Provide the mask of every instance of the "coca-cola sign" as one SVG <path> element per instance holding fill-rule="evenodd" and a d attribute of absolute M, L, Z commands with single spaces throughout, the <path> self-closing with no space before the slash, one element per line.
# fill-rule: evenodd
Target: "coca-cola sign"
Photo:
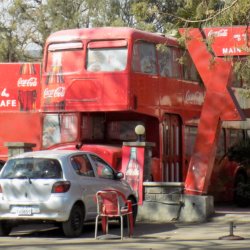
<path fill-rule="evenodd" d="M 28 79 L 24 79 L 21 77 L 20 77 L 17 82 L 17 87 L 36 87 L 38 84 L 37 78 L 35 77 L 31 77 Z"/>
<path fill-rule="evenodd" d="M 203 28 L 204 35 L 208 38 L 212 38 L 211 42 L 211 46 L 215 55 L 218 56 L 226 56 L 249 55 L 250 51 L 249 46 L 250 46 L 249 42 L 247 38 L 249 37 L 250 33 L 250 28 L 247 26 L 229 26 L 231 27 L 226 27 L 220 28 L 222 27 Z"/>
<path fill-rule="evenodd" d="M 58 98 L 62 97 L 61 98 L 65 96 L 65 87 L 58 87 L 54 89 L 52 89 L 46 88 L 44 91 L 43 95 L 45 99 L 48 98 L 56 98 L 60 97 Z"/>
<path fill-rule="evenodd" d="M 210 36 L 217 37 L 227 37 L 228 35 L 228 29 L 220 29 L 215 31 L 212 29 L 208 31 L 208 37 L 212 37 Z"/>
<path fill-rule="evenodd" d="M 203 93 L 199 91 L 193 92 L 192 92 L 189 90 L 188 89 L 184 97 L 184 102 L 185 104 L 202 105 L 203 101 L 204 101 L 204 97 Z"/>

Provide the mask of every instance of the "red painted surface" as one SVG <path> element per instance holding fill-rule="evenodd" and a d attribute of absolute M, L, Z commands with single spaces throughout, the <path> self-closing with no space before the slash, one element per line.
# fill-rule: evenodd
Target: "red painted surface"
<path fill-rule="evenodd" d="M 79 111 L 83 112 L 108 111 L 123 111 L 136 110 L 140 113 L 144 113 L 152 115 L 156 117 L 160 117 L 159 106 L 169 107 L 173 112 L 182 113 L 183 116 L 194 116 L 193 111 L 198 117 L 199 113 L 196 105 L 200 106 L 203 100 L 198 100 L 198 104 L 194 99 L 185 98 L 188 97 L 198 95 L 203 98 L 203 89 L 196 85 L 188 86 L 182 82 L 174 78 L 166 78 L 162 79 L 158 74 L 152 75 L 135 73 L 132 69 L 132 64 L 133 44 L 138 40 L 143 40 L 150 42 L 166 44 L 170 46 L 178 46 L 177 41 L 173 38 L 160 36 L 153 33 L 145 32 L 129 28 L 117 28 L 108 27 L 104 28 L 80 29 L 75 29 L 57 32 L 50 35 L 46 42 L 45 49 L 41 83 L 42 89 L 41 108 L 45 111 L 70 111 L 74 112 Z M 88 49 L 93 47 L 109 46 L 114 45 L 114 47 L 127 45 L 128 47 L 127 67 L 123 71 L 103 72 L 91 72 L 86 69 L 86 59 Z M 50 46 L 56 43 L 66 43 L 75 41 L 81 41 L 83 49 L 71 53 L 61 50 L 54 53 L 49 50 Z M 66 106 L 58 107 L 58 92 L 61 99 Z M 78 65 L 79 69 L 74 71 L 72 65 Z M 61 73 L 63 74 L 63 80 L 58 79 Z M 54 63 L 59 67 L 53 70 Z M 48 78 L 53 79 L 48 82 Z"/>
<path fill-rule="evenodd" d="M 239 50 L 230 48 L 244 45 L 243 28 L 236 29 L 236 34 L 232 29 L 220 32 L 220 28 L 204 29 L 204 36 L 209 34 L 214 38 L 213 53 L 217 55 L 212 65 L 213 57 L 208 51 L 206 45 L 202 41 L 203 37 L 198 29 L 192 29 L 188 31 L 192 39 L 187 41 L 188 49 L 204 83 L 206 90 L 195 81 L 184 77 L 184 69 L 181 65 L 173 66 L 178 75 L 161 77 L 159 63 L 155 74 L 136 72 L 132 69 L 132 58 L 136 41 L 141 40 L 158 44 L 166 44 L 175 49 L 177 54 L 182 54 L 177 41 L 169 37 L 164 37 L 151 33 L 128 28 L 111 28 L 78 29 L 62 31 L 51 34 L 45 45 L 41 84 L 37 89 L 32 86 L 27 86 L 34 80 L 28 80 L 35 75 L 32 67 L 26 66 L 21 69 L 21 65 L 17 64 L 15 69 L 0 71 L 2 77 L 7 72 L 9 77 L 17 77 L 9 82 L 0 82 L 1 94 L 0 111 L 7 111 L 11 114 L 3 116 L 1 120 L 12 120 L 16 119 L 19 129 L 11 123 L 4 123 L 8 128 L 1 127 L 3 141 L 22 141 L 34 143 L 38 145 L 36 149 L 41 149 L 42 133 L 42 117 L 48 113 L 57 116 L 72 113 L 77 116 L 73 139 L 69 141 L 63 140 L 54 143 L 51 148 L 70 148 L 75 149 L 75 144 L 83 143 L 82 149 L 97 153 L 118 170 L 121 171 L 122 143 L 133 130 L 127 131 L 119 122 L 125 120 L 129 122 L 139 121 L 144 123 L 146 128 L 146 141 L 155 143 L 156 147 L 153 147 L 151 172 L 154 181 L 185 181 L 187 192 L 198 194 L 206 193 L 211 179 L 218 136 L 222 120 L 240 120 L 242 116 L 230 88 L 231 63 L 218 56 L 231 55 Z M 127 46 L 128 51 L 126 67 L 123 71 L 103 72 L 91 72 L 86 69 L 88 49 L 100 48 L 100 46 L 109 47 Z M 189 143 L 193 145 L 193 137 L 189 140 L 187 136 L 194 136 L 194 131 L 187 133 L 186 128 L 197 124 L 201 117 L 193 156 L 188 166 L 188 161 L 191 155 L 189 148 Z M 28 96 L 34 96 L 32 91 L 36 90 L 37 97 L 31 105 L 29 101 L 23 103 L 23 111 L 18 101 L 18 90 L 22 93 L 31 91 L 27 94 L 22 94 L 20 99 L 26 100 Z M 225 163 L 230 169 L 227 174 L 233 176 L 237 167 Z M 213 180 L 216 186 L 222 175 L 218 175 Z M 62 49 L 67 44 L 79 49 Z M 234 39 L 230 40 L 225 34 L 234 34 Z M 233 43 L 240 35 L 243 40 Z M 0 150 L 1 154 L 7 154 L 6 149 Z M 57 51 L 53 52 L 56 46 L 62 47 Z M 69 135 L 67 130 L 60 136 Z M 35 65 L 35 71 L 39 73 L 39 68 Z M 21 85 L 16 83 L 22 77 Z M 69 126 L 66 122 L 62 130 Z M 226 46 L 226 50 L 221 48 L 222 44 Z M 101 119 L 96 120 L 101 113 Z M 104 137 L 98 137 L 103 132 Z M 113 137 L 109 138 L 109 131 Z"/>
<path fill-rule="evenodd" d="M 245 55 L 249 55 L 249 46 L 250 44 L 249 39 L 250 31 L 249 27 L 245 26 L 233 26 L 229 27 L 218 27 L 204 28 L 202 29 L 207 39 L 210 40 L 211 46 L 215 55 L 218 56 L 233 56 L 235 55 L 240 56 Z"/>
<path fill-rule="evenodd" d="M 194 151 L 190 161 L 187 175 L 185 183 L 185 187 L 186 193 L 195 194 L 206 194 L 208 190 L 208 186 L 210 182 L 214 164 L 217 143 L 222 121 L 232 121 L 245 119 L 230 89 L 230 80 L 232 68 L 232 62 L 224 59 L 216 57 L 214 58 L 209 52 L 200 30 L 196 28 L 188 30 L 180 29 L 180 33 L 187 36 L 186 45 L 189 52 L 203 81 L 206 88 L 206 95 L 202 109 Z"/>
<path fill-rule="evenodd" d="M 38 63 L 2 63 L 0 69 L 0 77 L 1 75 L 0 84 L 0 112 L 5 111 L 37 111 L 40 107 L 40 71 L 41 65 Z"/>
<path fill-rule="evenodd" d="M 123 146 L 122 149 L 122 172 L 124 173 L 125 177 L 124 177 L 133 189 L 135 192 L 137 196 L 137 200 L 139 205 L 142 205 L 143 201 L 143 178 L 145 155 L 145 149 L 144 147 L 136 146 Z"/>
<path fill-rule="evenodd" d="M 124 128 L 121 136 L 118 130 L 116 138 L 108 138 L 109 128 L 105 127 L 105 138 L 96 141 L 94 131 L 98 129 L 93 129 L 94 123 L 91 119 L 98 112 L 104 114 L 104 124 L 114 120 L 114 125 L 119 127 L 119 121 L 125 120 L 130 121 L 142 121 L 146 127 L 146 141 L 153 142 L 158 146 L 153 148 L 152 174 L 155 181 L 181 180 L 186 172 L 182 150 L 182 136 L 181 132 L 182 124 L 191 123 L 200 117 L 200 109 L 204 99 L 204 89 L 195 80 L 191 81 L 184 78 L 184 68 L 173 59 L 176 65 L 172 66 L 176 75 L 162 77 L 158 65 L 155 74 L 149 74 L 135 71 L 132 66 L 133 62 L 134 48 L 137 41 L 143 41 L 154 44 L 162 44 L 174 47 L 175 57 L 180 56 L 182 52 L 176 39 L 169 37 L 163 37 L 153 33 L 127 28 L 109 28 L 77 29 L 55 32 L 47 39 L 44 51 L 44 60 L 41 83 L 42 87 L 41 110 L 45 112 L 70 112 L 77 113 L 86 119 L 86 125 L 80 124 L 84 129 L 78 127 L 79 136 L 77 143 L 82 140 L 84 149 L 93 143 L 91 150 L 97 152 L 109 162 L 115 163 L 114 166 L 119 170 L 121 165 L 118 160 L 112 159 L 111 155 L 105 154 L 103 150 L 99 151 L 96 144 L 113 145 L 121 148 L 122 142 L 127 140 Z M 87 58 L 89 49 L 109 46 L 127 46 L 127 58 L 126 67 L 123 71 L 103 72 L 92 72 L 87 69 Z M 179 119 L 178 130 L 179 134 L 175 135 L 173 130 L 177 126 L 169 127 L 168 133 L 172 138 L 164 142 L 168 148 L 173 147 L 175 148 L 163 153 L 163 135 L 161 129 L 165 114 L 170 114 Z M 66 50 L 60 49 L 54 53 L 51 46 L 64 46 L 76 42 L 80 49 L 72 50 Z M 169 168 L 169 158 L 175 169 L 171 166 L 171 175 L 177 175 L 174 179 L 170 176 L 164 175 L 164 168 Z M 56 93 L 60 86 L 64 89 L 61 100 L 63 104 L 59 105 Z M 178 149 L 181 154 L 171 157 L 166 155 Z M 178 139 L 180 144 L 170 143 L 176 135 Z M 52 70 L 54 63 L 58 66 L 57 70 Z M 114 157 L 119 160 L 118 154 Z M 58 81 L 58 85 L 52 83 Z M 64 77 L 61 81 L 59 76 Z M 51 78 L 55 80 L 47 80 Z M 133 133 L 133 130 L 128 132 Z"/>
<path fill-rule="evenodd" d="M 40 70 L 41 66 L 40 63 L 1 63 L 0 68 L 0 122 L 0 159 L 6 161 L 8 156 L 8 149 L 3 145 L 7 142 L 23 142 L 36 144 L 36 149 L 40 149 L 41 145 L 41 133 L 42 129 L 41 118 L 41 113 L 37 113 L 40 107 Z"/>

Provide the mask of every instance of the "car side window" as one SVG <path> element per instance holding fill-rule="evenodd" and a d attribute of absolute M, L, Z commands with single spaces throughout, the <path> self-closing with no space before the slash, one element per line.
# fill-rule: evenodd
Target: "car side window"
<path fill-rule="evenodd" d="M 90 156 L 94 163 L 96 168 L 96 172 L 98 177 L 108 179 L 114 179 L 114 172 L 112 168 L 104 161 L 102 159 L 95 155 L 90 155 Z"/>
<path fill-rule="evenodd" d="M 86 155 L 79 155 L 71 157 L 71 163 L 73 168 L 77 174 L 81 176 L 85 176 L 94 177 L 94 172 L 90 162 Z"/>

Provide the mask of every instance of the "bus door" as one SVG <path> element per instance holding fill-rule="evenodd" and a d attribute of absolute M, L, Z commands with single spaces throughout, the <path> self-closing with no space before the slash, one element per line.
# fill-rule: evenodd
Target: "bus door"
<path fill-rule="evenodd" d="M 182 159 L 181 144 L 182 140 L 181 131 L 181 121 L 180 117 L 176 115 L 166 114 L 165 114 L 163 122 L 163 181 L 172 182 L 177 182 L 181 181 Z"/>

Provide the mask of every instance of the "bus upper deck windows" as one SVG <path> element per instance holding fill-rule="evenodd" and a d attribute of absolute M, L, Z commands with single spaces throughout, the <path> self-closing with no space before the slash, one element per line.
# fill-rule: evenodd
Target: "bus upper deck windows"
<path fill-rule="evenodd" d="M 88 49 L 87 60 L 87 71 L 98 72 L 98 71 L 105 72 L 121 71 L 125 70 L 127 61 L 127 48 L 125 47 L 123 48 L 102 48 Z"/>
<path fill-rule="evenodd" d="M 88 62 L 87 69 L 90 71 L 95 71 L 93 72 L 100 71 L 101 71 L 102 67 L 103 63 L 104 65 L 105 58 L 103 54 L 99 51 L 93 50 L 89 50 L 88 55 Z"/>
<path fill-rule="evenodd" d="M 141 63 L 141 72 L 146 73 L 152 74 L 156 74 L 156 68 L 154 60 L 150 56 L 146 56 L 142 58 Z"/>

